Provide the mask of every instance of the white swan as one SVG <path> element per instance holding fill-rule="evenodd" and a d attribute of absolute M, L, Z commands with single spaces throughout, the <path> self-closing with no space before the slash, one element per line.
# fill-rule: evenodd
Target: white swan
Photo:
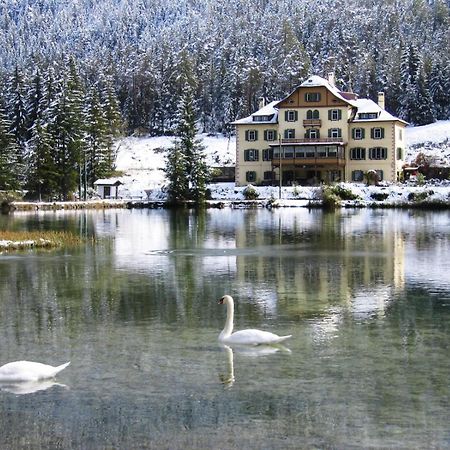
<path fill-rule="evenodd" d="M 16 361 L 5 364 L 0 369 L 0 381 L 18 382 L 27 381 L 35 381 L 52 378 L 70 364 L 70 361 L 66 363 L 56 367 L 36 362 L 24 361 Z"/>
<path fill-rule="evenodd" d="M 225 295 L 219 300 L 219 304 L 225 304 L 227 308 L 227 316 L 225 326 L 219 336 L 219 341 L 225 344 L 258 345 L 264 344 L 266 345 L 277 344 L 291 337 L 291 335 L 283 336 L 279 336 L 270 332 L 253 329 L 249 329 L 238 331 L 233 334 L 234 304 L 233 298 L 229 295 Z"/>

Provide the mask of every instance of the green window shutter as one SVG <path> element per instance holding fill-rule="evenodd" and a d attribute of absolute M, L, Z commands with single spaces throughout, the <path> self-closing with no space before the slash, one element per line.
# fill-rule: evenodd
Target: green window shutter
<path fill-rule="evenodd" d="M 338 110 L 338 120 L 341 120 L 342 118 L 342 110 Z"/>
<path fill-rule="evenodd" d="M 371 138 L 374 139 L 374 128 L 371 128 Z"/>
<path fill-rule="evenodd" d="M 365 130 L 363 127 L 361 130 L 361 136 L 363 140 L 365 137 Z"/>
<path fill-rule="evenodd" d="M 340 137 L 341 139 L 342 135 L 342 131 L 339 127 L 338 132 L 338 137 Z"/>
<path fill-rule="evenodd" d="M 328 129 L 328 137 L 331 138 L 331 129 Z"/>
<path fill-rule="evenodd" d="M 264 130 L 264 140 L 267 141 L 268 139 L 268 130 Z"/>
<path fill-rule="evenodd" d="M 380 128 L 381 132 L 381 138 L 383 139 L 385 136 L 385 132 L 384 128 Z"/>
<path fill-rule="evenodd" d="M 352 139 L 355 139 L 355 135 L 356 129 L 354 128 L 353 127 L 351 131 Z"/>
<path fill-rule="evenodd" d="M 245 140 L 248 141 L 249 141 L 249 130 L 246 130 L 245 133 Z"/>
<path fill-rule="evenodd" d="M 284 117 L 285 115 L 285 121 L 288 121 L 288 111 L 285 111 Z"/>
<path fill-rule="evenodd" d="M 258 132 L 259 131 L 255 130 L 255 141 L 258 140 Z"/>
<path fill-rule="evenodd" d="M 255 150 L 254 151 L 255 156 L 254 160 L 256 161 L 259 161 L 259 150 L 257 149 Z"/>
<path fill-rule="evenodd" d="M 298 111 L 294 111 L 295 115 L 294 113 L 295 119 L 296 122 L 298 119 Z"/>
<path fill-rule="evenodd" d="M 332 120 L 332 110 L 328 110 L 328 120 Z"/>

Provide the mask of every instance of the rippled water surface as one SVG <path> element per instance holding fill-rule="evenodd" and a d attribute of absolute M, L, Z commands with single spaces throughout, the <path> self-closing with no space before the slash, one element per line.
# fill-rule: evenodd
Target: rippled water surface
<path fill-rule="evenodd" d="M 201 213 L 159 210 L 125 210 L 24 213 L 0 217 L 0 227 L 14 229 L 69 229 L 86 237 L 86 243 L 77 249 L 0 254 L 0 365 L 13 360 L 26 359 L 57 365 L 70 360 L 72 364 L 54 380 L 38 384 L 0 384 L 0 445 L 1 449 L 56 448 L 111 449 L 156 448 L 161 449 L 438 448 L 450 448 L 449 402 L 450 356 L 450 216 L 448 212 L 345 210 L 331 214 L 299 208 L 275 210 L 211 210 Z M 216 300 L 227 292 L 235 297 L 235 328 L 257 328 L 294 336 L 282 348 L 229 348 L 220 346 L 216 339 L 225 322 L 225 310 Z"/>

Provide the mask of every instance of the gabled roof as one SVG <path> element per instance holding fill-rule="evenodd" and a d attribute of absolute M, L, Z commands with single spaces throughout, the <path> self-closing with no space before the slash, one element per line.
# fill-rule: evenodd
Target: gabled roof
<path fill-rule="evenodd" d="M 111 186 L 118 186 L 122 184 L 124 184 L 117 178 L 110 178 L 108 179 L 99 179 L 94 182 L 94 185 Z"/>
<path fill-rule="evenodd" d="M 327 80 L 321 77 L 316 75 L 311 75 L 308 79 L 301 83 L 299 87 L 324 87 L 330 91 L 334 95 L 341 100 L 352 105 L 354 104 L 354 100 L 348 98 L 348 93 L 342 92 Z"/>
<path fill-rule="evenodd" d="M 257 124 L 273 124 L 277 123 L 278 115 L 278 109 L 274 108 L 278 101 L 273 101 L 260 109 L 251 115 L 247 117 L 232 122 L 232 124 L 248 124 L 252 123 Z M 268 120 L 254 120 L 254 117 L 259 117 L 266 117 L 271 118 Z"/>

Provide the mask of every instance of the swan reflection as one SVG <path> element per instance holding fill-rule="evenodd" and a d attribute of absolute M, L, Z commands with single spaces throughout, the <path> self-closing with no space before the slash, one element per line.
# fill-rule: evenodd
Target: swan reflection
<path fill-rule="evenodd" d="M 231 388 L 235 382 L 234 367 L 234 355 L 233 351 L 246 357 L 258 357 L 270 355 L 279 352 L 291 353 L 291 350 L 280 344 L 274 345 L 263 345 L 255 346 L 235 345 L 232 347 L 221 343 L 221 348 L 223 348 L 226 353 L 226 373 L 219 376 L 221 383 L 227 388 Z"/>
<path fill-rule="evenodd" d="M 31 394 L 39 391 L 43 391 L 48 389 L 54 386 L 59 386 L 64 388 L 68 387 L 66 385 L 58 383 L 53 380 L 42 380 L 38 381 L 30 381 L 14 382 L 10 382 L 4 381 L 0 382 L 0 390 L 14 394 L 19 395 Z"/>

